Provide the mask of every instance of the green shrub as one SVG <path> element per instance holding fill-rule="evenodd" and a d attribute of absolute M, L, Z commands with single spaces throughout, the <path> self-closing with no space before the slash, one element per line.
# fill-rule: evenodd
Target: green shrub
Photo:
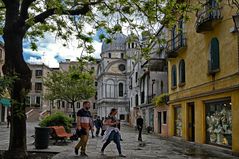
<path fill-rule="evenodd" d="M 70 128 L 72 127 L 72 123 L 73 119 L 67 116 L 62 112 L 57 112 L 53 114 L 49 116 L 48 116 L 41 121 L 39 125 L 42 127 L 55 126 L 64 126 L 65 130 L 68 132 L 70 132 Z"/>
<path fill-rule="evenodd" d="M 158 96 L 155 96 L 152 101 L 155 106 L 159 106 L 166 105 L 168 101 L 169 97 L 168 99 L 168 94 L 164 93 Z"/>

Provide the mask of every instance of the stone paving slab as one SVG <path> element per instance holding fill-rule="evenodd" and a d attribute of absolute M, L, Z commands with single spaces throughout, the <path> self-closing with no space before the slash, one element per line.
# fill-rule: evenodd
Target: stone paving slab
<path fill-rule="evenodd" d="M 127 126 L 122 126 L 122 135 L 123 141 L 121 142 L 122 148 L 122 152 L 126 157 L 128 159 L 239 159 L 239 157 L 232 156 L 222 152 L 226 151 L 226 149 L 208 145 L 199 145 L 181 141 L 174 138 L 163 138 L 156 135 L 148 134 L 143 134 L 143 143 L 137 141 L 137 133 L 134 129 Z M 56 145 L 52 145 L 54 141 L 50 141 L 50 144 L 47 149 L 35 149 L 34 142 L 34 138 L 30 136 L 35 134 L 35 126 L 39 125 L 36 123 L 27 123 L 27 145 L 28 151 L 41 152 L 55 152 L 59 153 L 52 158 L 55 159 L 78 159 L 83 158 L 74 154 L 74 147 L 77 143 L 77 141 L 67 141 L 66 145 L 65 143 L 60 143 Z M 116 146 L 113 142 L 107 147 L 105 151 L 105 155 L 100 155 L 100 150 L 103 144 L 102 141 L 102 137 L 92 138 L 90 137 L 87 148 L 88 159 L 114 159 L 119 158 L 117 153 Z M 8 150 L 9 134 L 9 128 L 6 128 L 6 125 L 0 125 L 0 150 Z"/>

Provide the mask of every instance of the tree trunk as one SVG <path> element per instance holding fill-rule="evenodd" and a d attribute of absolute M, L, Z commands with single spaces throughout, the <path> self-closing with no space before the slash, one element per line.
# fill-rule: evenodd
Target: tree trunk
<path fill-rule="evenodd" d="M 25 97 L 27 94 L 31 84 L 31 72 L 24 60 L 22 55 L 23 51 L 22 41 L 25 33 L 23 28 L 16 22 L 17 17 L 15 12 L 19 10 L 15 9 L 19 7 L 17 4 L 12 4 L 12 8 L 8 8 L 6 12 L 6 18 L 3 37 L 5 44 L 5 63 L 3 67 L 3 74 L 11 76 L 17 76 L 17 78 L 14 82 L 10 93 L 11 97 L 11 110 L 12 116 L 10 134 L 10 138 L 9 149 L 4 153 L 4 158 L 8 159 L 23 159 L 27 158 L 26 134 L 26 127 L 25 102 Z M 14 1 L 10 3 L 15 3 Z"/>
<path fill-rule="evenodd" d="M 73 110 L 73 119 L 75 123 L 76 121 L 76 114 L 75 107 L 74 103 L 76 102 L 71 102 L 71 103 Z"/>

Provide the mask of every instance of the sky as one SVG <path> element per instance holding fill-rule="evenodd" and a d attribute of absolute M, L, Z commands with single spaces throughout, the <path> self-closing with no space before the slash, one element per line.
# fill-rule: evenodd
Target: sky
<path fill-rule="evenodd" d="M 38 39 L 37 45 L 38 47 L 37 51 L 33 51 L 30 47 L 30 43 L 26 40 L 24 40 L 23 45 L 23 54 L 24 60 L 28 63 L 41 64 L 43 63 L 51 68 L 58 68 L 59 66 L 59 62 L 64 61 L 69 58 L 72 61 L 77 61 L 77 57 L 81 56 L 82 49 L 78 48 L 77 47 L 77 40 L 73 39 L 69 41 L 68 46 L 63 46 L 64 42 L 58 39 L 56 39 L 54 35 L 50 33 L 46 33 L 44 39 Z M 102 41 L 101 43 L 98 37 L 98 32 L 93 38 L 94 40 L 92 44 L 95 50 L 94 54 L 91 55 L 95 57 L 96 58 L 100 58 L 101 49 Z M 2 36 L 1 38 L 0 36 L 0 41 L 4 42 Z"/>
<path fill-rule="evenodd" d="M 82 50 L 83 49 L 77 48 L 77 40 L 75 39 L 71 39 L 68 44 L 67 46 L 63 46 L 64 42 L 59 39 L 56 39 L 54 35 L 50 33 L 46 33 L 44 39 L 38 39 L 37 45 L 38 47 L 37 51 L 33 51 L 30 47 L 28 41 L 24 40 L 23 47 L 23 54 L 25 61 L 29 63 L 40 64 L 44 63 L 46 65 L 52 68 L 60 67 L 59 66 L 59 62 L 64 61 L 66 60 L 64 59 L 69 59 L 72 61 L 76 61 L 77 57 L 80 57 Z M 94 39 L 93 44 L 92 44 L 95 50 L 93 57 L 100 58 L 101 46 L 102 45 L 98 38 L 97 39 L 98 35 L 93 38 Z"/>

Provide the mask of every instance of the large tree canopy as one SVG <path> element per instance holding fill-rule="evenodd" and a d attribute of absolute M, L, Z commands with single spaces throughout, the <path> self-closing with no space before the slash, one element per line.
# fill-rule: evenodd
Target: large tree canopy
<path fill-rule="evenodd" d="M 47 91 L 46 98 L 49 98 L 51 100 L 59 99 L 64 100 L 72 105 L 73 109 L 73 117 L 75 122 L 75 105 L 74 107 L 75 102 L 79 101 L 86 100 L 95 95 L 95 85 L 94 78 L 92 72 L 90 72 L 86 70 L 80 65 L 75 65 L 77 66 L 72 66 L 66 71 L 55 71 L 48 75 L 46 79 L 44 80 L 44 84 L 47 88 Z"/>

